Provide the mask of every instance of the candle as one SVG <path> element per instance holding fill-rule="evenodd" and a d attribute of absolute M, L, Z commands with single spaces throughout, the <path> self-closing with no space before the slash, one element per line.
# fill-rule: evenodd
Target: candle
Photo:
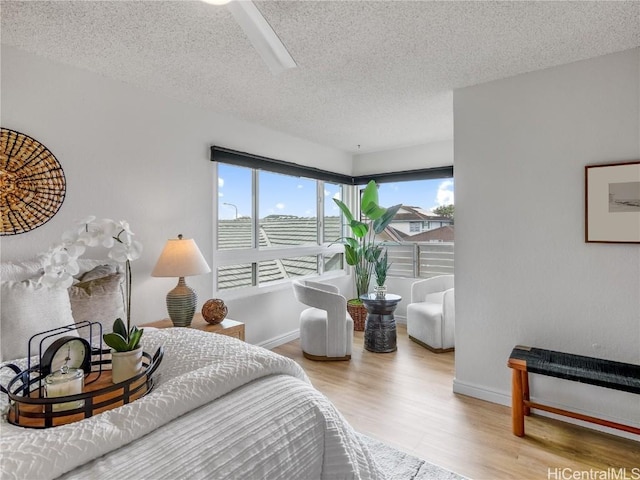
<path fill-rule="evenodd" d="M 61 397 L 78 394 L 83 393 L 84 379 L 84 371 L 80 369 L 69 368 L 64 365 L 61 369 L 45 377 L 45 398 L 52 398 Z M 85 405 L 83 400 L 53 404 L 52 410 L 55 412 L 80 408 Z"/>

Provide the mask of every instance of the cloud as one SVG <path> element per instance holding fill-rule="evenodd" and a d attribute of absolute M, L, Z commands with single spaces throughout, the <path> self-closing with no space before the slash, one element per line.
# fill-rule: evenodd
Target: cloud
<path fill-rule="evenodd" d="M 224 195 L 224 193 L 222 192 L 218 192 L 218 196 L 221 197 L 225 196 Z"/>
<path fill-rule="evenodd" d="M 276 207 L 279 210 L 283 210 L 285 208 L 285 204 L 283 203 L 278 203 L 277 202 Z"/>
<path fill-rule="evenodd" d="M 446 180 L 440 183 L 436 196 L 436 201 L 439 206 L 449 205 L 454 204 L 454 189 L 453 191 L 454 183 L 452 180 Z"/>
<path fill-rule="evenodd" d="M 304 187 L 302 184 L 298 184 L 297 187 L 297 189 L 303 189 Z"/>
<path fill-rule="evenodd" d="M 218 180 L 218 187 L 220 188 L 224 187 L 224 183 L 225 183 L 224 179 L 221 177 L 219 177 Z"/>

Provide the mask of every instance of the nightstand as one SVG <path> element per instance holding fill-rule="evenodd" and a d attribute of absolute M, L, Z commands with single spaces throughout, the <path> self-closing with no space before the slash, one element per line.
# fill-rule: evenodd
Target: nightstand
<path fill-rule="evenodd" d="M 240 339 L 244 341 L 245 339 L 245 327 L 244 323 L 226 318 L 220 323 L 215 325 L 207 323 L 200 313 L 196 313 L 189 328 L 193 328 L 209 332 L 216 333 Z M 141 325 L 141 327 L 170 328 L 174 326 L 170 319 L 162 320 Z"/>

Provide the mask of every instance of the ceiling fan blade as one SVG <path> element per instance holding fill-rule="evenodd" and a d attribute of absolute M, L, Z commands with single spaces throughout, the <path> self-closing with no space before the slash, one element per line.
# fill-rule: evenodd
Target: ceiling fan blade
<path fill-rule="evenodd" d="M 285 70 L 298 66 L 295 61 L 291 56 L 282 42 L 252 1 L 248 0 L 234 0 L 227 4 L 227 7 L 271 71 L 275 76 Z"/>

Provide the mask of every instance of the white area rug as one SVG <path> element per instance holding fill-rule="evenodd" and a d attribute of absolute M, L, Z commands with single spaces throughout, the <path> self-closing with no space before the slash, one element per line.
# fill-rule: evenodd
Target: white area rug
<path fill-rule="evenodd" d="M 467 478 L 445 469 L 403 452 L 381 442 L 361 434 L 360 434 L 378 463 L 386 473 L 389 480 L 464 480 Z"/>

